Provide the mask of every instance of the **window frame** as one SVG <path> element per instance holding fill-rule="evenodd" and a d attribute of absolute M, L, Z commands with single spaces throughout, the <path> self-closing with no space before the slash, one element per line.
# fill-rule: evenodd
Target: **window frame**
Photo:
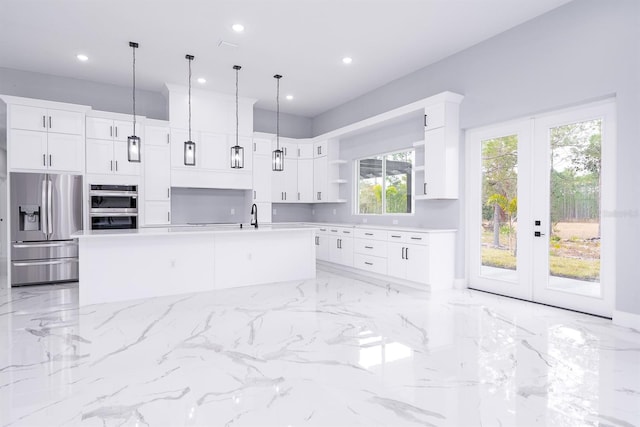
<path fill-rule="evenodd" d="M 354 211 L 354 215 L 363 216 L 372 216 L 376 217 L 389 216 L 415 216 L 415 183 L 416 151 L 415 147 L 406 147 L 408 148 L 399 149 L 382 153 L 375 153 L 354 159 L 354 195 L 353 199 Z M 390 155 L 409 152 L 413 152 L 413 161 L 411 169 L 411 212 L 407 213 L 391 213 L 387 212 L 386 188 L 386 157 Z M 360 203 L 359 199 L 360 193 L 359 189 L 360 179 L 360 161 L 374 157 L 382 157 L 382 211 L 380 214 L 376 213 L 360 213 Z"/>

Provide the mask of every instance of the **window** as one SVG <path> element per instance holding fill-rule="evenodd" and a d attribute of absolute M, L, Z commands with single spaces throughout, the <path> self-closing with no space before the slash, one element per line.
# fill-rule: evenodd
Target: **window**
<path fill-rule="evenodd" d="M 357 214 L 411 214 L 413 210 L 413 167 L 415 154 L 413 150 L 371 156 L 356 161 L 357 185 Z"/>

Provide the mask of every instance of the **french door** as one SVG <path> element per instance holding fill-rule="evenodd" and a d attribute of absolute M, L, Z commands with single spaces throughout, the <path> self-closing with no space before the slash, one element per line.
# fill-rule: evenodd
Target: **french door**
<path fill-rule="evenodd" d="M 609 101 L 553 113 L 534 118 L 471 130 L 467 133 L 467 249 L 470 287 L 513 297 L 609 317 L 612 313 L 615 277 L 615 259 L 613 215 L 605 215 L 615 208 L 615 104 Z"/>

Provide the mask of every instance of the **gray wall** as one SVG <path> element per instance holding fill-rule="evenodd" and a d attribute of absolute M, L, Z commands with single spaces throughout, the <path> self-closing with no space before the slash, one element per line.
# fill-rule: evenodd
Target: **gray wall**
<path fill-rule="evenodd" d="M 274 203 L 272 206 L 272 222 L 311 222 L 314 220 L 312 214 L 313 206 L 309 204 L 280 204 Z"/>
<path fill-rule="evenodd" d="M 309 118 L 290 114 L 280 113 L 280 136 L 295 138 L 308 138 L 312 136 L 312 120 Z M 254 108 L 254 132 L 276 133 L 276 113 L 272 111 Z"/>
<path fill-rule="evenodd" d="M 636 0 L 576 0 L 564 6 L 437 63 L 401 78 L 314 118 L 312 130 L 317 135 L 448 89 L 466 95 L 461 107 L 461 127 L 469 128 L 577 104 L 611 95 L 616 95 L 618 114 L 617 176 L 618 180 L 617 209 L 609 215 L 617 217 L 617 291 L 615 309 L 640 314 L 640 274 L 637 265 L 637 247 L 640 240 L 640 171 L 637 164 L 640 154 L 640 34 L 640 3 Z M 464 259 L 458 250 L 458 276 Z M 464 231 L 463 222 L 460 218 L 459 230 Z M 457 208 L 464 210 L 464 199 Z M 459 246 L 465 243 L 459 239 Z"/>
<path fill-rule="evenodd" d="M 205 222 L 234 223 L 247 223 L 250 218 L 250 196 L 248 191 L 240 190 L 207 189 L 185 188 L 172 188 L 171 200 L 172 218 L 172 224 L 201 223 Z M 230 213 L 233 208 L 234 214 Z"/>
<path fill-rule="evenodd" d="M 0 68 L 0 93 L 2 94 L 53 101 L 70 103 L 90 106 L 98 110 L 130 114 L 132 110 L 132 95 L 131 88 L 45 74 L 5 68 Z M 159 92 L 136 90 L 136 113 L 154 119 L 166 120 L 166 98 Z"/>
<path fill-rule="evenodd" d="M 346 178 L 349 182 L 341 187 L 340 197 L 347 200 L 347 203 L 331 204 L 315 204 L 313 217 L 314 221 L 328 222 L 365 223 L 371 225 L 393 225 L 395 220 L 399 226 L 428 228 L 458 228 L 459 202 L 455 200 L 416 201 L 414 215 L 356 215 L 354 205 L 355 191 L 354 176 L 355 178 L 354 161 L 367 156 L 406 149 L 413 149 L 413 143 L 424 138 L 424 128 L 421 117 L 381 128 L 371 132 L 340 140 L 340 158 L 348 161 L 340 168 L 340 176 Z M 416 164 L 424 164 L 423 158 L 416 158 Z M 415 153 L 420 157 L 424 155 L 421 149 Z"/>

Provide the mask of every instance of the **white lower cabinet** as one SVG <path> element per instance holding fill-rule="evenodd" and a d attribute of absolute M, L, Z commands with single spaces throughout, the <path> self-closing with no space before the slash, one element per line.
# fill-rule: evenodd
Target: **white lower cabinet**
<path fill-rule="evenodd" d="M 352 231 L 338 228 L 329 228 L 329 242 L 328 240 L 329 248 L 329 261 L 335 263 L 346 266 L 352 267 L 354 259 L 354 243 Z"/>
<path fill-rule="evenodd" d="M 455 260 L 455 231 L 451 230 L 423 231 L 411 231 L 357 227 L 339 227 L 330 226 L 321 228 L 316 237 L 316 259 L 359 269 L 372 274 L 388 276 L 421 285 L 429 285 L 431 289 L 443 289 L 452 287 L 454 278 Z"/>
<path fill-rule="evenodd" d="M 429 246 L 393 242 L 388 244 L 388 269 L 389 275 L 414 282 L 424 283 L 428 283 L 429 273 Z"/>
<path fill-rule="evenodd" d="M 327 233 L 327 228 L 320 228 L 316 234 L 315 239 L 316 259 L 324 261 L 329 261 L 329 237 Z"/>

